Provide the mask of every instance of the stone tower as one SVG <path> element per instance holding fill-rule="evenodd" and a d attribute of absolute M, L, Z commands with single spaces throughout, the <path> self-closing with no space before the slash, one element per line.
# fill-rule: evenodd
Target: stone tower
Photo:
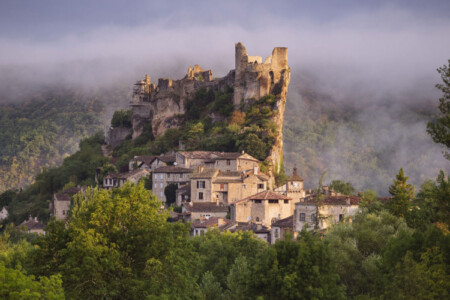
<path fill-rule="evenodd" d="M 245 103 L 252 98 L 258 99 L 264 96 L 271 94 L 275 95 L 277 102 L 277 108 L 279 113 L 275 115 L 273 120 L 277 126 L 277 129 L 279 134 L 270 152 L 269 156 L 266 160 L 272 163 L 273 171 L 278 172 L 281 166 L 283 158 L 282 147 L 283 149 L 283 141 L 282 130 L 286 98 L 290 77 L 290 70 L 287 57 L 288 49 L 284 47 L 277 47 L 273 49 L 272 54 L 266 58 L 263 63 L 261 56 L 249 56 L 246 49 L 241 42 L 235 44 L 235 70 L 234 93 L 234 104 L 236 108 L 240 106 L 241 102 Z"/>

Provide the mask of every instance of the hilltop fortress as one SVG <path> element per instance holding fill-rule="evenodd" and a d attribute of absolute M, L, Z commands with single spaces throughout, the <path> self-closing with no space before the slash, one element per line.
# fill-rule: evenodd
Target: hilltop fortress
<path fill-rule="evenodd" d="M 199 66 L 189 67 L 187 74 L 183 79 L 178 80 L 159 78 L 156 86 L 147 74 L 143 80 L 137 82 L 133 91 L 133 96 L 130 104 L 132 108 L 132 119 L 133 139 L 141 135 L 146 124 L 151 124 L 154 136 L 162 135 L 169 128 L 179 128 L 184 122 L 183 116 L 186 111 L 185 105 L 188 98 L 193 96 L 199 89 L 203 88 L 223 91 L 231 86 L 234 90 L 233 100 L 235 109 L 239 109 L 240 105 L 244 105 L 251 99 L 257 99 L 270 94 L 275 94 L 278 113 L 274 115 L 273 120 L 279 133 L 267 159 L 274 166 L 279 166 L 282 159 L 282 128 L 286 97 L 290 76 L 290 69 L 288 65 L 287 48 L 281 47 L 274 48 L 272 54 L 263 61 L 261 56 L 249 56 L 243 44 L 238 42 L 235 46 L 235 70 L 231 70 L 224 78 L 214 78 L 210 69 L 206 71 Z"/>

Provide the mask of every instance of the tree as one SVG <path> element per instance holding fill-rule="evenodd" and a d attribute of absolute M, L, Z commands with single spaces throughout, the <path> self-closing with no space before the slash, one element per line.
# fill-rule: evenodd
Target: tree
<path fill-rule="evenodd" d="M 115 298 L 126 298 L 141 299 L 151 295 L 156 297 L 179 298 L 185 291 L 194 298 L 193 294 L 198 293 L 198 287 L 192 274 L 194 271 L 189 263 L 195 264 L 196 260 L 187 239 L 189 229 L 185 224 L 165 222 L 170 215 L 161 208 L 161 203 L 141 184 L 136 186 L 127 182 L 124 186 L 110 191 L 91 189 L 84 194 L 80 193 L 75 196 L 72 217 L 65 226 L 62 222 L 49 223 L 47 234 L 39 241 L 35 257 L 36 275 L 61 274 L 67 296 L 71 298 L 92 298 L 96 299 Z"/>
<path fill-rule="evenodd" d="M 175 183 L 171 183 L 165 187 L 164 192 L 166 199 L 166 205 L 169 206 L 170 206 L 176 202 L 176 192 L 178 188 L 178 185 Z"/>
<path fill-rule="evenodd" d="M 336 192 L 346 195 L 353 195 L 355 191 L 355 189 L 351 183 L 349 182 L 344 182 L 340 180 L 333 180 L 330 184 L 329 188 L 333 190 Z"/>
<path fill-rule="evenodd" d="M 344 287 L 338 283 L 339 277 L 336 273 L 336 265 L 332 260 L 332 256 L 326 244 L 321 240 L 319 236 L 311 232 L 304 230 L 301 233 L 298 241 L 288 240 L 282 240 L 264 250 L 256 259 L 252 277 L 253 294 L 257 296 L 262 296 L 266 299 L 345 299 Z"/>
<path fill-rule="evenodd" d="M 394 180 L 393 184 L 389 188 L 389 192 L 393 197 L 392 201 L 388 204 L 388 208 L 392 214 L 399 217 L 403 217 L 408 211 L 411 201 L 414 197 L 414 187 L 410 184 L 407 183 L 408 177 L 404 175 L 403 168 L 400 168 L 399 172 Z"/>
<path fill-rule="evenodd" d="M 437 69 L 438 72 L 441 76 L 443 83 L 441 84 L 436 84 L 436 87 L 443 92 L 443 96 L 439 100 L 439 108 L 441 115 L 435 120 L 427 124 L 427 131 L 431 136 L 434 142 L 442 144 L 448 149 L 450 149 L 450 60 L 448 60 L 448 66 L 445 65 Z M 448 152 L 444 152 L 444 156 L 448 159 L 450 159 L 450 155 Z"/>
<path fill-rule="evenodd" d="M 118 127 L 124 128 L 122 127 L 130 128 L 132 127 L 131 118 L 131 110 L 127 110 L 121 109 L 122 110 L 115 111 L 113 117 L 111 121 L 111 126 L 115 128 Z"/>

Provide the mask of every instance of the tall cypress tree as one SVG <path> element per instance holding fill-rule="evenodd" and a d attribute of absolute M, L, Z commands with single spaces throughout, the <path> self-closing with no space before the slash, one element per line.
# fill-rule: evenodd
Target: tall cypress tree
<path fill-rule="evenodd" d="M 391 213 L 396 216 L 403 217 L 407 212 L 411 201 L 414 197 L 414 186 L 407 183 L 409 177 L 405 176 L 403 168 L 400 168 L 399 172 L 394 179 L 393 184 L 389 188 L 389 192 L 393 197 L 392 201 L 389 203 L 388 207 Z"/>

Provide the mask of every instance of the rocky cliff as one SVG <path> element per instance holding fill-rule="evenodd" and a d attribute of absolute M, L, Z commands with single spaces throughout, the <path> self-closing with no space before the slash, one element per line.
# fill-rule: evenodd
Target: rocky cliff
<path fill-rule="evenodd" d="M 186 102 L 189 97 L 193 97 L 198 90 L 202 88 L 218 90 L 224 90 L 229 87 L 234 88 L 233 102 L 236 110 L 244 106 L 250 101 L 272 94 L 275 96 L 277 113 L 272 116 L 278 132 L 276 140 L 266 160 L 270 163 L 274 172 L 279 170 L 283 156 L 282 151 L 282 129 L 287 91 L 290 78 L 290 70 L 287 57 L 287 48 L 280 47 L 274 48 L 272 55 L 268 56 L 263 62 L 261 56 L 249 56 L 243 44 L 238 42 L 235 46 L 235 70 L 231 70 L 224 78 L 213 78 L 211 70 L 206 71 L 197 65 L 189 68 L 185 77 L 179 80 L 165 79 L 159 79 L 157 85 L 153 84 L 147 74 L 143 80 L 136 82 L 131 103 L 132 111 L 133 139 L 141 135 L 146 124 L 151 124 L 154 136 L 162 135 L 169 128 L 179 128 L 185 120 L 184 118 Z"/>

